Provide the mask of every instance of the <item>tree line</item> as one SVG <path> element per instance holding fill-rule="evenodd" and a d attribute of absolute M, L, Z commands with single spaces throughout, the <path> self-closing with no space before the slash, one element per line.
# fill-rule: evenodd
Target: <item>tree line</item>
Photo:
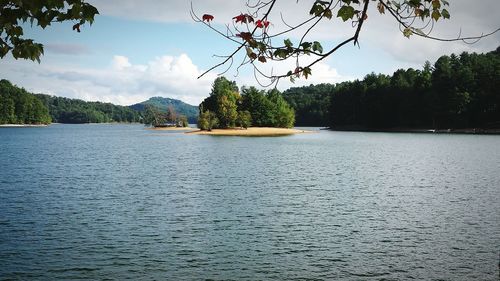
<path fill-rule="evenodd" d="M 9 81 L 2 79 L 0 82 L 0 124 L 47 124 L 51 123 L 51 117 L 46 106 L 42 102 L 39 98 L 23 89 L 17 87 L 11 84 Z"/>
<path fill-rule="evenodd" d="M 240 127 L 247 128 L 251 125 L 261 127 L 280 127 L 289 128 L 294 126 L 295 118 L 295 112 L 283 97 L 279 91 L 275 89 L 267 91 L 259 90 L 254 87 L 243 87 L 240 92 L 235 82 L 227 80 L 225 77 L 217 77 L 213 84 L 211 93 L 199 106 L 200 112 L 198 122 L 198 127 L 202 129 L 209 130 L 213 128 L 227 128 Z"/>
<path fill-rule="evenodd" d="M 48 124 L 52 122 L 65 123 L 92 123 L 115 122 L 138 122 L 142 121 L 142 117 L 139 112 L 128 107 L 115 105 L 110 103 L 94 102 L 87 102 L 82 100 L 38 94 L 29 93 L 24 89 L 12 84 L 7 80 L 0 80 L 0 124 Z"/>
<path fill-rule="evenodd" d="M 140 122 L 142 118 L 138 112 L 128 107 L 116 105 L 110 103 L 96 102 L 89 102 L 77 99 L 73 99 L 62 97 L 51 96 L 43 94 L 37 94 L 36 97 L 38 97 L 47 108 L 50 113 L 53 122 L 78 124 L 83 123 L 95 123 L 118 122 Z"/>
<path fill-rule="evenodd" d="M 500 128 L 500 47 L 494 51 L 482 54 L 464 52 L 459 55 L 442 56 L 432 65 L 427 61 L 422 70 L 408 69 L 398 69 L 392 76 L 372 73 L 365 76 L 363 80 L 358 80 L 340 83 L 333 85 L 326 84 L 290 89 L 284 92 L 284 97 L 296 111 L 297 124 L 306 125 L 329 126 L 333 128 L 374 129 L 399 128 L 432 128 L 436 129 L 459 128 Z"/>

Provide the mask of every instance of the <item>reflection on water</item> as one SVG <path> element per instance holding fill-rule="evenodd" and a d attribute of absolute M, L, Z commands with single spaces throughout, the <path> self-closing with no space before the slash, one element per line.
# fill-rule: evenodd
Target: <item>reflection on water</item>
<path fill-rule="evenodd" d="M 159 279 L 182 280 L 204 279 L 225 280 L 334 280 L 387 279 L 497 280 L 500 237 L 500 136 L 482 136 L 329 132 L 273 138 L 210 137 L 144 130 L 140 125 L 54 125 L 48 128 L 0 129 L 0 277 L 10 279 Z"/>

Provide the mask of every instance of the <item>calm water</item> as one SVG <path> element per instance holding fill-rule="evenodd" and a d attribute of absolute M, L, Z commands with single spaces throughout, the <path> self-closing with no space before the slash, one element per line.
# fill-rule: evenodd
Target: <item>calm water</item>
<path fill-rule="evenodd" d="M 0 279 L 47 279 L 218 280 L 380 280 L 420 279 L 433 280 L 498 280 L 500 241 L 500 136 L 486 136 L 365 133 L 334 132 L 267 138 L 214 137 L 149 131 L 138 125 L 53 125 L 48 128 L 0 129 Z"/>

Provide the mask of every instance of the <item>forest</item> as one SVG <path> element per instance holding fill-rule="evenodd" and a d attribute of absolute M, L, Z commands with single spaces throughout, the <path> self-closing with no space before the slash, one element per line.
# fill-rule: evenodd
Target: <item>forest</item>
<path fill-rule="evenodd" d="M 116 105 L 110 103 L 94 102 L 89 102 L 77 99 L 73 99 L 62 97 L 51 96 L 43 94 L 38 94 L 36 95 L 48 109 L 54 123 L 71 123 L 75 124 L 86 123 L 126 122 L 141 122 L 141 117 L 139 112 L 128 107 Z"/>
<path fill-rule="evenodd" d="M 345 82 L 334 85 L 324 84 L 290 88 L 282 94 L 296 112 L 297 125 L 329 126 L 334 129 L 360 129 L 417 128 L 447 129 L 452 128 L 500 128 L 500 47 L 494 51 L 482 54 L 464 52 L 459 55 L 442 56 L 432 65 L 427 61 L 422 70 L 408 69 L 398 69 L 392 76 L 372 73 L 365 76 L 363 80 Z"/>
<path fill-rule="evenodd" d="M 7 80 L 4 79 L 0 81 L 0 124 L 48 124 L 52 122 L 63 123 L 92 123 L 115 122 L 138 122 L 142 121 L 140 113 L 128 107 L 99 102 L 87 102 L 82 100 L 51 96 L 43 94 L 36 94 L 30 93 L 25 90 L 14 85 Z"/>
<path fill-rule="evenodd" d="M 202 129 L 209 130 L 213 128 L 232 128 L 236 126 L 246 128 L 250 126 L 263 127 L 277 127 L 290 128 L 294 126 L 295 120 L 295 113 L 291 107 L 282 96 L 280 92 L 274 89 L 267 91 L 259 90 L 254 87 L 243 87 L 240 94 L 238 87 L 234 81 L 230 81 L 223 77 L 218 77 L 214 82 L 210 96 L 205 99 L 199 106 L 200 113 L 198 123 L 198 127 Z"/>
<path fill-rule="evenodd" d="M 23 89 L 17 87 L 11 84 L 9 81 L 2 79 L 0 82 L 0 124 L 47 124 L 51 123 L 51 117 L 49 114 L 48 109 L 39 98 Z"/>

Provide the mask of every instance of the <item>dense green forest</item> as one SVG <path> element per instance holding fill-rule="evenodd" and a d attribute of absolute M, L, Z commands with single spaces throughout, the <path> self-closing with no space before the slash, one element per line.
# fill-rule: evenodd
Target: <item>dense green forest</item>
<path fill-rule="evenodd" d="M 198 121 L 198 125 L 201 129 L 224 128 L 229 128 L 237 126 L 246 128 L 251 125 L 262 127 L 293 127 L 295 119 L 294 111 L 282 96 L 280 92 L 276 90 L 271 90 L 266 92 L 252 87 L 242 89 L 240 95 L 238 87 L 234 81 L 230 81 L 223 77 L 218 77 L 214 82 L 210 96 L 205 99 L 200 105 L 200 116 Z"/>
<path fill-rule="evenodd" d="M 67 123 L 91 123 L 114 122 L 141 122 L 141 116 L 138 112 L 128 107 L 114 105 L 110 103 L 92 102 L 87 102 L 82 100 L 51 96 L 42 94 L 33 94 L 12 84 L 6 80 L 0 80 L 0 124 L 48 124 L 52 122 Z"/>
<path fill-rule="evenodd" d="M 335 89 L 335 85 L 329 84 L 319 84 L 317 85 L 313 85 L 301 87 L 295 87 L 288 89 L 283 92 L 283 97 L 295 111 L 296 117 L 296 126 L 329 126 L 329 113 L 331 92 L 332 94 Z"/>
<path fill-rule="evenodd" d="M 397 70 L 392 76 L 371 73 L 362 80 L 349 81 L 333 85 L 324 84 L 298 88 L 292 88 L 284 92 L 284 97 L 296 111 L 297 125 L 331 126 L 332 128 L 375 129 L 400 128 L 433 128 L 437 129 L 454 128 L 500 128 L 500 48 L 487 54 L 465 53 L 458 55 L 442 56 L 432 65 L 427 61 L 422 70 L 408 69 Z"/>
<path fill-rule="evenodd" d="M 179 100 L 175 99 L 160 97 L 152 97 L 146 101 L 136 104 L 129 106 L 131 108 L 137 111 L 140 111 L 143 116 L 148 105 L 153 106 L 159 110 L 160 112 L 167 113 L 168 109 L 171 108 L 178 114 L 183 115 L 187 117 L 189 123 L 195 124 L 197 122 L 198 114 L 198 107 L 185 103 Z"/>
<path fill-rule="evenodd" d="M 41 100 L 34 95 L 21 88 L 16 87 L 6 80 L 0 80 L 0 124 L 48 124 L 52 121 L 47 108 L 41 101 Z"/>
<path fill-rule="evenodd" d="M 115 105 L 110 103 L 94 102 L 89 102 L 77 99 L 73 99 L 62 97 L 51 96 L 42 94 L 38 94 L 37 96 L 49 110 L 53 122 L 62 123 L 94 123 L 117 122 L 141 122 L 141 115 L 136 111 L 128 107 Z"/>

